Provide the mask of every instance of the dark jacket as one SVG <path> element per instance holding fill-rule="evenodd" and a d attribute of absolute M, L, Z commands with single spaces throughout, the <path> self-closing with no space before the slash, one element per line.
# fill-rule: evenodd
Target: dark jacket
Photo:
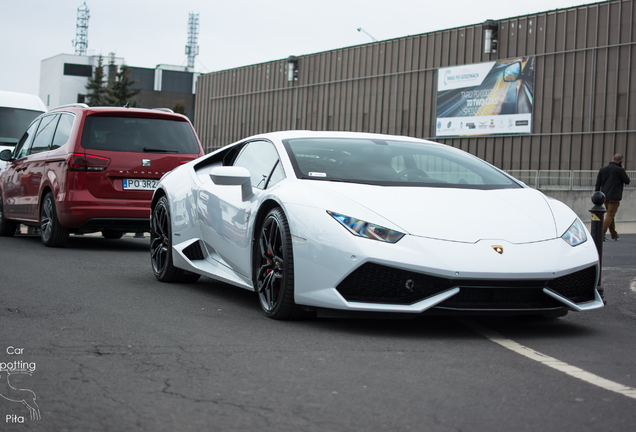
<path fill-rule="evenodd" d="M 620 165 L 614 162 L 610 162 L 608 165 L 600 169 L 597 177 L 595 189 L 597 191 L 601 190 L 605 195 L 605 200 L 622 200 L 623 184 L 630 184 L 630 179 L 627 175 L 624 168 Z"/>

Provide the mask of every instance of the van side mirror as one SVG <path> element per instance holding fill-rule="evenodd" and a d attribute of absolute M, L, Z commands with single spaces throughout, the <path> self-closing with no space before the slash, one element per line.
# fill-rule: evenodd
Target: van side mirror
<path fill-rule="evenodd" d="M 7 149 L 0 151 L 0 160 L 5 161 L 11 161 L 12 159 L 12 150 L 8 149 Z"/>

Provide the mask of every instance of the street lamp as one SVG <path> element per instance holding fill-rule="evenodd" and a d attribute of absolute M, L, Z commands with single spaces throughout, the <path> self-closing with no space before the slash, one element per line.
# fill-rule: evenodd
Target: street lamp
<path fill-rule="evenodd" d="M 288 63 L 288 80 L 289 82 L 298 80 L 298 58 L 295 56 L 289 56 L 287 61 Z"/>
<path fill-rule="evenodd" d="M 483 30 L 484 48 L 484 53 L 486 54 L 497 53 L 498 37 L 498 23 L 492 20 L 486 20 L 482 25 Z"/>
<path fill-rule="evenodd" d="M 374 42 L 377 42 L 377 39 L 375 38 L 370 34 L 363 29 L 362 28 L 358 28 L 357 31 L 365 34 L 371 38 Z"/>

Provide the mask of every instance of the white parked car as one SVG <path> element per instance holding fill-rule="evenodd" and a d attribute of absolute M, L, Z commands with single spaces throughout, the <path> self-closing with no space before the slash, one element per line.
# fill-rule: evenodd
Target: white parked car
<path fill-rule="evenodd" d="M 151 265 L 158 280 L 194 282 L 202 275 L 257 292 L 264 314 L 275 319 L 297 318 L 309 311 L 331 317 L 335 312 L 450 313 L 504 313 L 561 316 L 569 312 L 601 308 L 604 304 L 597 290 L 599 267 L 597 250 L 588 231 L 570 208 L 521 183 L 475 156 L 449 146 L 413 138 L 361 133 L 292 131 L 256 135 L 228 146 L 174 170 L 163 177 L 154 194 L 151 209 Z"/>
<path fill-rule="evenodd" d="M 47 111 L 45 104 L 38 96 L 30 94 L 7 91 L 0 91 L 0 151 L 7 149 L 13 150 L 13 149 L 32 121 L 41 114 Z M 7 163 L 0 160 L 0 172 Z"/>

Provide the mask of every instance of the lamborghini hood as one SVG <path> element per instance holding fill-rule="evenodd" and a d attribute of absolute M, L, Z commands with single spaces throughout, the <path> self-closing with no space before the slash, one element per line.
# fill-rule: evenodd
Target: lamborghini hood
<path fill-rule="evenodd" d="M 443 188 L 399 187 L 388 187 L 340 183 L 321 182 L 321 187 L 329 190 L 332 201 L 337 208 L 339 202 L 343 204 L 347 202 L 352 205 L 342 205 L 348 209 L 331 208 L 327 209 L 381 225 L 384 221 L 394 225 L 389 227 L 412 235 L 452 241 L 472 243 L 482 240 L 504 240 L 516 244 L 542 241 L 552 239 L 564 233 L 557 233 L 557 225 L 553 212 L 544 195 L 537 191 L 529 188 L 486 190 Z M 575 216 L 573 212 L 566 217 L 570 219 L 568 225 L 574 221 Z M 375 214 L 377 218 L 371 221 Z"/>

